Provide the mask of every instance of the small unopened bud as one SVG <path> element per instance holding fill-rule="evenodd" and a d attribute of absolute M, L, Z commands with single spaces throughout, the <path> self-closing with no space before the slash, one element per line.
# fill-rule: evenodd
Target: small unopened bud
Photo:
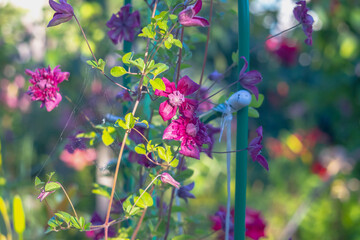
<path fill-rule="evenodd" d="M 161 176 L 161 180 L 163 183 L 167 183 L 177 188 L 181 187 L 180 186 L 180 183 L 175 180 L 174 179 L 170 174 L 166 173 L 162 173 Z"/>
<path fill-rule="evenodd" d="M 39 198 L 41 203 L 46 197 L 55 192 L 55 191 L 46 192 L 44 188 L 41 190 L 41 192 L 37 198 L 38 200 Z"/>

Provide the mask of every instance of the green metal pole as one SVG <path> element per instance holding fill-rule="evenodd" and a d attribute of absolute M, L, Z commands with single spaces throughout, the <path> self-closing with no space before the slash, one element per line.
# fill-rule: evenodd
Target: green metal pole
<path fill-rule="evenodd" d="M 245 240 L 245 220 L 246 198 L 247 174 L 247 151 L 241 151 L 236 153 L 236 164 L 235 199 L 234 240 Z M 244 56 L 249 62 L 249 43 L 250 37 L 249 8 L 249 4 L 248 0 L 238 0 L 238 43 L 239 57 Z M 237 130 L 236 149 L 245 149 L 248 145 L 248 107 L 246 107 L 237 112 Z M 241 62 L 239 58 L 239 71 L 240 69 Z M 240 84 L 238 88 L 240 91 Z"/>

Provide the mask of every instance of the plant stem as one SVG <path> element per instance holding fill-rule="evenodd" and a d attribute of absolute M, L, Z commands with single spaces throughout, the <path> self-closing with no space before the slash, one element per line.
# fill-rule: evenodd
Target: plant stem
<path fill-rule="evenodd" d="M 62 185 L 63 184 L 61 184 L 58 182 L 57 182 L 61 187 L 63 191 L 71 206 L 73 211 L 76 218 L 78 218 L 77 214 L 71 200 L 68 195 L 66 191 Z"/>
<path fill-rule="evenodd" d="M 171 197 L 169 205 L 169 207 L 167 219 L 166 231 L 164 236 L 164 240 L 167 240 L 170 228 L 170 221 L 172 208 L 175 192 L 175 188 L 172 189 Z M 161 205 L 160 207 L 162 207 Z"/>
<path fill-rule="evenodd" d="M 250 50 L 250 54 L 251 53 L 260 47 L 264 45 L 263 44 L 267 41 L 284 33 L 294 29 L 301 25 L 301 23 L 298 23 L 298 24 L 294 26 L 284 30 L 274 35 L 271 35 L 266 38 L 264 42 L 264 43 L 259 44 L 254 47 Z"/>
<path fill-rule="evenodd" d="M 147 206 L 143 211 L 143 212 L 135 229 L 131 238 L 131 240 L 135 240 L 138 232 L 140 229 L 142 223 L 147 211 Z"/>
<path fill-rule="evenodd" d="M 74 17 L 82 33 L 84 38 L 91 53 L 97 65 L 98 65 L 98 62 L 89 44 L 88 40 L 84 31 L 77 18 L 75 14 L 74 13 Z"/>
<path fill-rule="evenodd" d="M 88 48 L 92 55 L 97 65 L 98 65 L 98 61 L 93 52 L 91 48 L 85 33 L 76 16 L 74 14 L 74 17 L 80 29 L 87 44 Z M 128 91 L 132 92 L 131 90 L 125 87 L 118 83 L 113 80 L 102 71 L 100 71 L 105 77 L 118 86 Z"/>
<path fill-rule="evenodd" d="M 213 6 L 213 0 L 210 1 L 210 6 L 209 23 L 210 25 L 209 25 L 207 33 L 207 37 L 205 49 L 204 58 L 203 62 L 201 75 L 199 83 L 200 87 L 198 88 L 201 88 L 204 72 L 207 58 L 208 50 L 209 41 L 210 35 L 211 25 L 212 16 Z M 200 91 L 198 91 L 198 96 L 200 93 Z"/>
<path fill-rule="evenodd" d="M 182 58 L 182 48 L 180 48 L 179 51 L 178 60 L 177 67 L 177 71 L 176 76 L 175 85 L 177 85 L 180 75 L 180 71 Z M 183 43 L 184 31 L 184 27 L 182 27 L 181 30 L 181 34 L 180 39 L 181 43 Z"/>

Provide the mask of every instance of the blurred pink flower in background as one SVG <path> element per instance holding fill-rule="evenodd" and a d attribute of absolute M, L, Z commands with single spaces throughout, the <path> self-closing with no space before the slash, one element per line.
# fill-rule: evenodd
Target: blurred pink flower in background
<path fill-rule="evenodd" d="M 87 166 L 92 165 L 97 156 L 96 153 L 95 149 L 87 149 L 83 150 L 79 149 L 75 149 L 73 153 L 69 153 L 66 149 L 61 153 L 60 158 L 63 162 L 65 162 L 68 167 L 73 168 L 78 171 L 84 170 L 83 169 Z"/>
<path fill-rule="evenodd" d="M 284 38 L 279 39 L 273 38 L 268 40 L 267 40 L 265 44 L 267 51 L 274 55 L 279 59 L 281 63 L 287 66 L 290 66 L 296 64 L 299 50 L 299 47 L 295 40 Z"/>
<path fill-rule="evenodd" d="M 23 76 L 19 75 L 16 75 L 14 81 L 12 82 L 7 79 L 2 79 L 0 83 L 0 101 L 4 102 L 7 107 L 11 109 L 19 109 L 23 112 L 27 112 L 29 109 L 31 100 L 30 99 L 21 89 L 23 88 L 25 84 L 25 80 Z"/>

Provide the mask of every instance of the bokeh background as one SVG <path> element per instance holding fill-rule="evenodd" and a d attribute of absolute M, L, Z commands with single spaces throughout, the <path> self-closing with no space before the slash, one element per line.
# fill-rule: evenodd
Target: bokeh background
<path fill-rule="evenodd" d="M 249 160 L 248 173 L 247 202 L 248 206 L 261 211 L 267 224 L 266 231 L 267 239 L 291 239 L 360 240 L 360 65 L 360 3 L 350 0 L 314 0 L 308 3 L 315 21 L 312 47 L 304 45 L 305 36 L 300 27 L 264 43 L 266 37 L 296 25 L 292 12 L 295 3 L 289 0 L 251 0 L 251 46 L 250 67 L 263 73 L 263 81 L 258 87 L 265 96 L 264 104 L 258 109 L 261 118 L 249 120 L 249 138 L 256 136 L 255 129 L 262 124 L 264 131 L 264 154 L 269 161 L 270 171 L 266 172 L 260 165 Z M 97 205 L 92 184 L 103 171 L 100 163 L 112 159 L 115 155 L 105 149 L 100 143 L 96 145 L 97 159 L 92 165 L 78 170 L 65 164 L 60 158 L 68 137 L 79 131 L 92 130 L 83 114 L 97 124 L 101 123 L 107 114 L 119 114 L 122 105 L 114 99 L 119 90 L 90 68 L 85 61 L 92 58 L 74 20 L 47 30 L 46 26 L 53 13 L 46 0 L 0 0 L 0 124 L 1 148 L 0 169 L 0 195 L 5 201 L 11 218 L 12 198 L 18 194 L 24 205 L 26 220 L 25 239 L 85 239 L 85 234 L 72 231 L 48 235 L 44 235 L 48 219 L 52 216 L 45 205 L 36 199 L 37 195 L 33 182 L 36 175 L 44 177 L 46 173 L 55 171 L 57 179 L 67 188 L 79 212 L 89 220 Z M 195 180 L 195 187 L 192 193 L 197 197 L 188 203 L 180 202 L 180 210 L 185 220 L 184 231 L 199 236 L 211 233 L 211 222 L 209 217 L 226 204 L 226 176 L 225 155 L 218 154 L 212 159 L 202 155 L 200 161 L 187 161 L 194 174 L 188 183 Z M 122 44 L 114 46 L 107 37 L 105 23 L 123 5 L 123 1 L 114 0 L 94 1 L 72 0 L 72 4 L 97 56 L 106 59 L 109 70 L 117 61 L 116 49 L 122 49 Z M 237 6 L 234 0 L 215 0 L 208 59 L 205 74 L 209 74 L 215 70 L 222 72 L 232 63 L 231 54 L 237 50 Z M 24 74 L 25 69 L 61 65 L 61 70 L 70 72 L 70 81 L 61 83 L 61 93 L 72 100 L 72 104 L 64 98 L 59 107 L 49 113 L 26 95 L 29 77 Z M 193 66 L 183 71 L 195 80 L 200 78 L 206 35 L 205 29 L 192 28 L 186 31 L 185 39 L 189 44 L 191 50 L 185 60 Z M 58 192 L 48 202 L 58 209 L 69 209 L 63 194 Z M 136 1 L 133 7 L 141 12 L 143 26 L 147 18 L 147 9 L 143 1 Z M 237 78 L 235 68 L 230 75 L 213 89 L 224 86 Z M 208 17 L 209 1 L 204 0 L 201 16 Z M 143 48 L 145 41 L 138 37 L 134 43 L 134 50 Z M 6 233 L 5 221 L 0 215 L 0 233 Z M 224 142 L 215 144 L 215 150 L 220 151 L 226 147 Z M 204 84 L 210 86 L 211 82 L 207 80 Z M 216 96 L 214 102 L 222 97 Z M 219 125 L 218 119 L 213 125 Z"/>

